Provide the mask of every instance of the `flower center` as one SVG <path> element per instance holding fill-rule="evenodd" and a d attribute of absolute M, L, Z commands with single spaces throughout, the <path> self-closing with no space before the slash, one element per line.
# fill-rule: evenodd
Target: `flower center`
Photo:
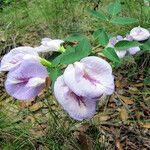
<path fill-rule="evenodd" d="M 83 103 L 84 106 L 86 106 L 86 105 L 83 99 L 85 98 L 83 96 L 79 96 L 77 95 L 73 92 L 71 92 L 70 94 L 73 98 L 74 96 L 74 98 L 80 107 Z"/>
<path fill-rule="evenodd" d="M 85 71 L 84 70 L 84 74 L 83 77 L 87 80 L 91 82 L 92 84 L 96 86 L 97 83 L 101 83 L 100 82 L 92 77 Z"/>

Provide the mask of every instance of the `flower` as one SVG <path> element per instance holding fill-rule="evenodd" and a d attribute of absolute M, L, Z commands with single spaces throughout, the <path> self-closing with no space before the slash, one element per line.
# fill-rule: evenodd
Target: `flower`
<path fill-rule="evenodd" d="M 131 54 L 132 55 L 133 55 L 140 51 L 140 47 L 133 47 L 126 50 Z M 132 36 L 128 35 L 126 35 L 125 40 L 132 41 L 133 41 L 133 40 Z"/>
<path fill-rule="evenodd" d="M 84 119 L 87 119 L 92 117 L 95 113 L 96 105 L 96 101 L 91 99 L 87 97 L 84 97 L 76 95 L 66 84 L 64 80 L 63 76 L 59 76 L 61 77 L 58 77 L 54 85 L 54 90 L 55 96 L 58 101 L 62 106 L 67 113 L 73 118 L 80 121 Z"/>
<path fill-rule="evenodd" d="M 29 61 L 24 60 L 19 66 L 9 71 L 7 78 L 5 82 L 5 88 L 8 94 L 12 96 L 17 99 L 22 100 L 27 100 L 33 98 L 38 95 L 45 86 L 45 80 L 48 75 L 46 68 L 39 63 L 35 61 L 27 60 Z"/>
<path fill-rule="evenodd" d="M 14 68 L 20 64 L 23 60 L 34 60 L 38 61 L 39 60 L 39 56 L 37 52 L 33 50 L 35 49 L 34 48 L 27 46 L 23 46 L 21 47 L 15 48 L 10 51 L 10 52 L 5 55 L 4 56 L 1 61 L 0 71 L 8 71 Z"/>
<path fill-rule="evenodd" d="M 142 41 L 147 40 L 150 36 L 150 32 L 146 29 L 139 26 L 140 27 L 136 27 L 134 28 L 130 31 L 130 35 L 134 40 L 138 41 Z"/>
<path fill-rule="evenodd" d="M 116 53 L 119 58 L 124 58 L 127 53 L 127 52 L 131 54 L 132 55 L 133 55 L 140 51 L 140 47 L 134 47 L 124 50 L 115 50 Z M 123 37 L 119 35 L 120 36 L 114 37 L 110 39 L 108 44 L 107 47 L 111 47 L 114 48 L 115 44 L 120 41 L 125 40 L 129 41 L 133 41 L 133 37 L 130 35 L 126 35 L 126 36 L 124 39 Z"/>
<path fill-rule="evenodd" d="M 112 74 L 112 69 L 108 62 L 98 57 L 94 56 L 92 56 L 88 57 L 82 58 L 80 62 L 76 62 L 73 64 L 68 65 L 68 66 L 65 70 L 63 75 L 64 79 L 65 82 L 68 87 L 79 96 L 87 97 L 91 98 L 95 98 L 99 97 L 103 94 L 110 95 L 113 93 L 114 89 L 114 77 Z"/>
<path fill-rule="evenodd" d="M 55 51 L 59 51 L 60 47 L 61 49 L 61 44 L 65 42 L 64 41 L 59 39 L 55 39 L 53 40 L 49 38 L 43 38 L 41 42 L 41 46 L 35 48 L 36 51 L 39 52 L 46 52 Z"/>
<path fill-rule="evenodd" d="M 110 95 L 114 92 L 114 77 L 112 74 L 112 69 L 110 65 L 104 60 L 98 57 L 94 56 L 89 56 L 91 57 L 86 57 L 80 60 L 80 62 L 76 62 L 73 64 L 68 65 L 68 66 L 65 70 L 62 76 L 58 77 L 54 85 L 54 92 L 55 96 L 58 101 L 68 113 L 71 117 L 77 120 L 81 120 L 91 118 L 95 113 L 96 102 L 103 94 Z"/>
<path fill-rule="evenodd" d="M 122 36 L 118 35 L 120 36 L 114 37 L 110 39 L 108 44 L 107 47 L 111 47 L 114 48 L 115 44 L 119 41 L 120 41 L 124 40 Z M 126 55 L 127 51 L 125 50 L 115 50 L 116 53 L 119 58 L 122 58 Z"/>

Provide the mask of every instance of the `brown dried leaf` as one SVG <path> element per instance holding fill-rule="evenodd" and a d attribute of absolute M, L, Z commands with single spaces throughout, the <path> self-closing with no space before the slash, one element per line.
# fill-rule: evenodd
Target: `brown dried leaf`
<path fill-rule="evenodd" d="M 128 89 L 129 93 L 134 94 L 139 94 L 139 91 L 137 87 L 129 87 L 129 91 Z"/>
<path fill-rule="evenodd" d="M 31 106 L 34 99 L 30 99 L 32 100 L 24 101 L 18 101 L 18 104 L 19 108 L 23 109 L 24 108 Z"/>
<path fill-rule="evenodd" d="M 110 116 L 107 115 L 102 113 L 100 113 L 96 115 L 92 118 L 92 122 L 95 124 L 97 124 L 101 122 L 104 122 L 110 119 Z"/>
<path fill-rule="evenodd" d="M 41 102 L 37 102 L 39 103 L 36 103 L 29 108 L 29 110 L 33 112 L 38 110 L 43 107 L 44 104 Z"/>
<path fill-rule="evenodd" d="M 88 124 L 84 124 L 80 126 L 77 130 L 83 133 L 86 132 L 90 125 Z"/>
<path fill-rule="evenodd" d="M 128 83 L 127 79 L 125 78 L 119 77 L 119 78 L 116 82 L 115 84 L 117 88 L 122 89 L 120 88 L 127 87 Z"/>
<path fill-rule="evenodd" d="M 121 88 L 121 84 L 122 84 L 121 80 L 117 80 L 115 84 L 117 88 Z"/>
<path fill-rule="evenodd" d="M 133 86 L 138 87 L 143 87 L 144 85 L 144 83 L 136 83 L 138 84 L 134 84 Z"/>
<path fill-rule="evenodd" d="M 32 116 L 27 116 L 24 121 L 30 123 L 34 124 L 33 123 L 35 122 L 35 118 Z"/>
<path fill-rule="evenodd" d="M 122 107 L 120 111 L 120 116 L 121 120 L 125 122 L 126 120 L 127 122 L 128 117 L 128 113 L 126 109 L 123 107 Z"/>
<path fill-rule="evenodd" d="M 123 96 L 119 95 L 118 96 L 119 98 L 125 102 L 123 103 L 130 105 L 134 103 L 133 100 L 132 100 L 128 97 Z"/>
<path fill-rule="evenodd" d="M 48 89 L 49 88 L 51 84 L 51 80 L 50 77 L 46 77 L 45 84 L 46 82 L 46 88 Z"/>
<path fill-rule="evenodd" d="M 117 149 L 119 150 L 123 150 L 123 148 L 121 144 L 119 139 L 116 139 L 115 144 Z"/>
<path fill-rule="evenodd" d="M 150 129 L 150 123 L 147 123 L 142 125 L 144 126 L 142 127 Z"/>

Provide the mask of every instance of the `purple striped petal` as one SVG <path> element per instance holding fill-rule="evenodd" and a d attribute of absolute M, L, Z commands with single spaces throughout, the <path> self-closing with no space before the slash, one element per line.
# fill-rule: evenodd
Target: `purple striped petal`
<path fill-rule="evenodd" d="M 84 119 L 87 119 L 92 117 L 95 113 L 96 104 L 96 100 L 89 99 L 87 96 L 87 98 L 83 97 L 77 95 L 72 91 L 70 89 L 65 83 L 63 77 L 64 76 L 59 76 L 61 77 L 58 77 L 54 85 L 54 90 L 55 96 L 57 100 L 62 106 L 67 113 L 73 118 L 80 121 Z"/>
<path fill-rule="evenodd" d="M 5 87 L 8 94 L 16 98 L 16 99 L 23 100 L 27 100 L 33 98 L 38 95 L 45 86 L 45 79 L 48 75 L 46 68 L 37 62 L 33 61 L 23 61 L 18 67 L 12 70 L 8 73 L 7 78 L 5 82 Z M 32 80 L 37 81 L 37 84 L 36 84 L 32 86 L 28 83 L 31 83 Z M 43 83 L 41 82 L 43 79 Z M 40 83 L 39 81 L 40 79 Z M 35 79 L 37 80 L 34 80 Z"/>
<path fill-rule="evenodd" d="M 70 89 L 75 93 L 80 96 L 93 98 L 100 97 L 103 93 L 110 95 L 113 93 L 114 89 L 114 78 L 112 74 L 112 69 L 110 65 L 104 60 L 98 57 L 92 56 L 84 58 L 80 61 L 80 62 L 69 65 L 68 66 L 65 70 L 63 75 L 64 79 L 65 82 Z M 80 72 L 77 71 L 80 69 Z"/>
<path fill-rule="evenodd" d="M 20 64 L 24 59 L 25 55 L 29 55 L 31 56 L 38 57 L 38 54 L 35 50 L 34 52 L 34 48 L 26 46 L 22 46 L 22 47 L 15 48 L 11 50 L 8 54 L 4 55 L 4 56 L 1 61 L 0 71 L 8 71 L 14 68 Z M 32 57 L 31 60 L 33 59 Z"/>

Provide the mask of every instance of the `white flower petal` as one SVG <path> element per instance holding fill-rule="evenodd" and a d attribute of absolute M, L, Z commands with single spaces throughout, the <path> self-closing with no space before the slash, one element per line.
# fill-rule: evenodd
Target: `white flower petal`
<path fill-rule="evenodd" d="M 116 53 L 119 58 L 124 58 L 127 52 L 126 50 L 115 50 Z"/>
<path fill-rule="evenodd" d="M 130 32 L 130 34 L 134 40 L 138 41 L 142 41 L 147 40 L 150 36 L 150 32 L 146 29 L 139 26 L 140 27 L 137 27 L 133 28 Z"/>
<path fill-rule="evenodd" d="M 32 79 L 31 77 L 26 85 L 26 87 L 36 87 L 40 86 L 45 83 L 45 78 L 43 79 L 44 78 L 34 77 Z"/>
<path fill-rule="evenodd" d="M 131 55 L 133 55 L 140 51 L 140 47 L 132 47 L 134 48 L 129 48 L 128 51 Z"/>
<path fill-rule="evenodd" d="M 47 45 L 47 42 L 51 41 L 53 39 L 47 38 L 43 38 L 41 42 L 42 45 Z"/>
<path fill-rule="evenodd" d="M 63 40 L 55 39 L 53 40 L 49 38 L 46 38 L 42 39 L 41 45 L 42 44 L 41 46 L 35 48 L 36 51 L 39 52 L 43 52 L 58 51 L 60 48 L 62 43 L 64 43 L 64 41 Z"/>

